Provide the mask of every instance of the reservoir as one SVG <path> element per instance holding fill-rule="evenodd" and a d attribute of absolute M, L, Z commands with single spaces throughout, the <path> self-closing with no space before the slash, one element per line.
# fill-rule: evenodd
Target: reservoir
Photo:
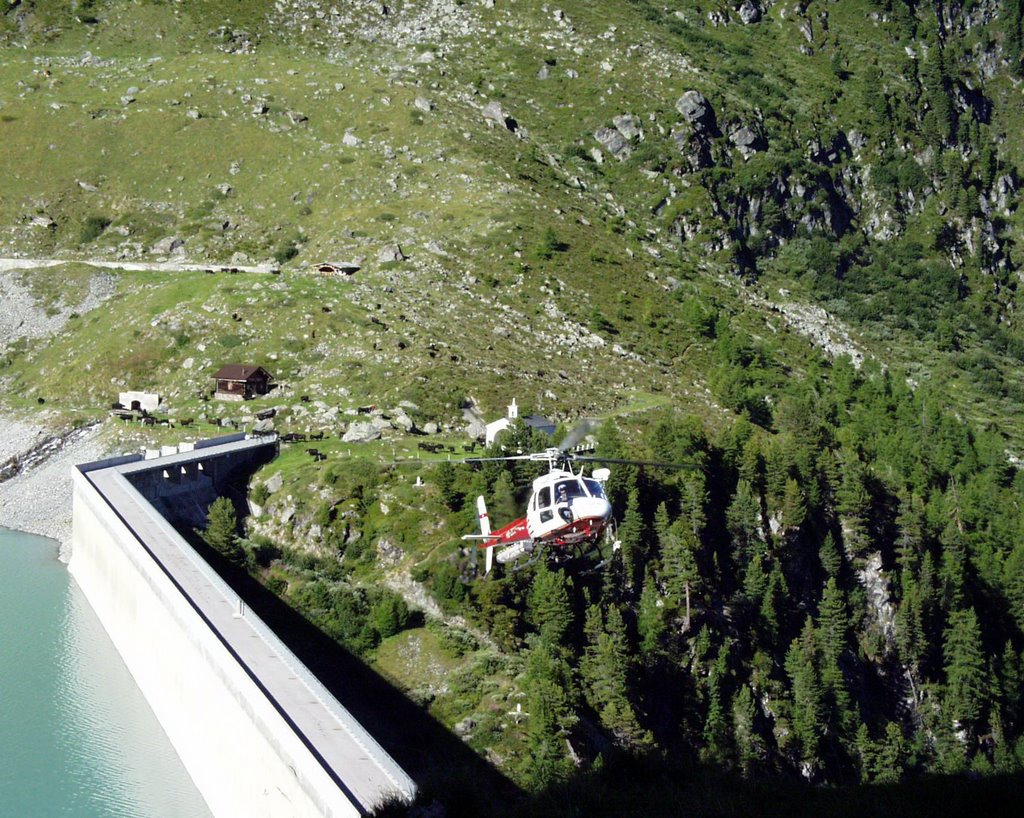
<path fill-rule="evenodd" d="M 96 816 L 155 818 L 200 818 L 211 814 L 118 653 L 65 566 L 57 560 L 55 541 L 0 528 L 0 747 L 4 748 L 0 771 L 0 814 L 21 816 L 40 815 L 85 818 Z"/>

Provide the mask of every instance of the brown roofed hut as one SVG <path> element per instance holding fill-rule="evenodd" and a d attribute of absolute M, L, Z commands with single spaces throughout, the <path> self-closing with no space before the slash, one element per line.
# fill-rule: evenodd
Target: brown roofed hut
<path fill-rule="evenodd" d="M 266 370 L 258 366 L 232 364 L 224 366 L 213 375 L 216 382 L 215 398 L 227 400 L 247 400 L 259 395 L 268 393 L 273 376 Z"/>

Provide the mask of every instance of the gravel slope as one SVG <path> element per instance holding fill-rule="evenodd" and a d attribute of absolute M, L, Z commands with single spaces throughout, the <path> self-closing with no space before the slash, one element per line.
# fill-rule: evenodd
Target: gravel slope
<path fill-rule="evenodd" d="M 0 526 L 46 536 L 63 543 L 70 539 L 72 506 L 72 468 L 76 464 L 99 459 L 106 455 L 106 447 L 100 437 L 100 426 L 76 433 L 43 462 L 28 467 L 13 477 L 0 483 Z M 0 464 L 14 456 L 23 457 L 40 441 L 53 433 L 42 426 L 13 419 L 0 415 Z"/>

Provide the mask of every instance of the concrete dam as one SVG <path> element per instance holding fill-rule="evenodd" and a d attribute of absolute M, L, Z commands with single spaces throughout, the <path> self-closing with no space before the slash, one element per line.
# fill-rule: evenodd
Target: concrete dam
<path fill-rule="evenodd" d="M 417 787 L 411 778 L 262 620 L 253 613 L 171 523 L 188 526 L 205 519 L 205 508 L 232 483 L 274 457 L 277 439 L 236 436 L 200 443 L 148 460 L 139 455 L 81 465 L 75 469 L 71 569 L 213 813 L 218 816 L 363 816 L 382 803 L 413 799 Z"/>

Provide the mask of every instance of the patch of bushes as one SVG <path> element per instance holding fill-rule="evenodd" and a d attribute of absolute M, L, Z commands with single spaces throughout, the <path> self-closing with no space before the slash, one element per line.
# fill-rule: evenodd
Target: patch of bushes
<path fill-rule="evenodd" d="M 91 215 L 86 218 L 83 224 L 79 237 L 79 244 L 88 244 L 100 237 L 111 223 L 111 219 L 103 215 Z"/>

